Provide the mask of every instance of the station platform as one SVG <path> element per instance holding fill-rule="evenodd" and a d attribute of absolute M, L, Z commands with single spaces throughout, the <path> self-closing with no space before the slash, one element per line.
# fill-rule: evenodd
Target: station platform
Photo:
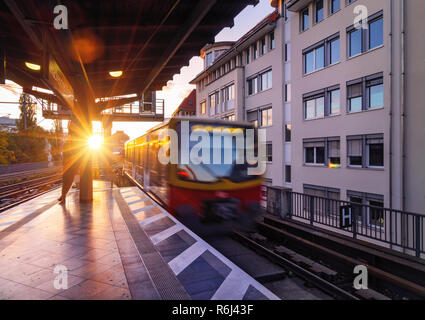
<path fill-rule="evenodd" d="M 73 189 L 69 194 L 64 205 L 57 202 L 61 189 L 54 190 L 6 211 L 0 214 L 0 299 L 53 299 L 57 300 L 122 299 L 177 300 L 244 300 L 279 299 L 274 294 L 255 280 L 177 220 L 137 187 L 111 188 L 103 181 L 94 181 L 94 202 L 86 204 L 79 202 L 78 190 Z"/>

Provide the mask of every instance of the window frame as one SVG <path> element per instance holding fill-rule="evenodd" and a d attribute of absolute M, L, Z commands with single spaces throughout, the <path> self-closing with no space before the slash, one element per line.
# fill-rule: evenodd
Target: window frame
<path fill-rule="evenodd" d="M 310 17 L 309 6 L 308 6 L 301 10 L 300 11 L 300 32 L 304 32 L 307 31 L 310 27 Z M 305 23 L 304 17 L 305 19 L 305 12 L 307 12 L 307 24 L 306 28 L 304 28 L 305 26 L 304 21 Z"/>
<path fill-rule="evenodd" d="M 324 0 L 315 0 L 314 3 L 314 20 L 315 24 L 316 24 L 324 20 L 325 19 L 324 4 Z M 322 6 L 321 10 L 322 12 L 322 17 L 319 21 L 318 18 L 318 8 L 317 6 L 318 2 L 321 2 Z"/>
<path fill-rule="evenodd" d="M 326 38 L 306 48 L 302 51 L 303 59 L 303 76 L 306 76 L 315 72 L 319 71 L 336 64 L 340 62 L 341 58 L 340 32 L 337 32 Z M 339 61 L 331 63 L 331 45 L 335 40 L 339 40 Z M 323 47 L 323 67 L 316 68 L 316 62 L 317 57 L 316 50 Z M 313 70 L 307 73 L 307 55 L 313 52 Z"/>
<path fill-rule="evenodd" d="M 385 42 L 384 35 L 385 37 L 384 28 L 384 20 L 382 23 L 382 43 L 372 48 L 370 46 L 370 34 L 369 36 L 370 28 L 370 24 L 375 22 L 381 19 L 383 20 L 384 18 L 383 10 L 381 10 L 371 15 L 366 19 L 368 25 L 368 29 L 357 29 L 354 24 L 346 28 L 346 35 L 347 47 L 346 53 L 347 59 L 351 59 L 363 54 L 374 50 L 384 46 L 384 40 Z M 361 47 L 360 53 L 357 53 L 351 56 L 351 34 L 356 31 L 360 31 L 360 35 Z"/>
<path fill-rule="evenodd" d="M 303 121 L 309 121 L 313 120 L 322 119 L 329 117 L 337 116 L 341 114 L 341 90 L 339 85 L 336 85 L 329 87 L 311 92 L 302 95 L 303 101 Z M 311 100 L 321 98 L 322 96 L 324 99 L 324 111 L 323 116 L 311 118 L 306 118 L 306 107 L 307 107 L 306 103 Z M 331 93 L 337 90 L 340 90 L 340 109 L 338 114 L 331 114 Z M 315 105 L 315 113 L 317 116 L 317 105 Z"/>
<path fill-rule="evenodd" d="M 267 107 L 262 109 L 260 109 L 260 113 L 261 127 L 271 127 L 273 124 L 273 111 L 271 106 Z M 263 122 L 263 112 L 265 112 L 267 113 L 266 117 L 267 121 L 266 126 Z M 271 116 L 271 121 L 269 124 L 269 112 Z"/>
<path fill-rule="evenodd" d="M 385 143 L 384 134 L 367 134 L 365 135 L 361 135 L 347 136 L 346 139 L 347 146 L 346 150 L 347 154 L 346 153 L 347 161 L 347 168 L 377 169 L 381 170 L 385 169 Z M 383 166 L 372 166 L 369 164 L 370 158 L 369 152 L 370 152 L 367 141 L 372 139 L 377 140 L 382 140 L 382 160 Z M 353 141 L 354 140 L 361 141 L 361 165 L 352 165 L 350 161 L 351 154 L 349 154 L 350 150 L 348 145 L 349 141 Z"/>
<path fill-rule="evenodd" d="M 328 5 L 329 11 L 329 15 L 332 15 L 336 13 L 341 10 L 341 0 L 329 0 Z M 339 8 L 336 10 L 335 11 L 333 7 L 334 1 L 337 1 L 339 4 Z"/>
<path fill-rule="evenodd" d="M 380 72 L 371 75 L 356 79 L 352 80 L 346 82 L 346 111 L 348 114 L 352 114 L 365 111 L 378 110 L 385 108 L 385 92 L 384 73 Z M 371 108 L 370 105 L 370 88 L 378 85 L 382 85 L 382 89 L 383 105 L 379 107 L 375 107 Z M 351 99 L 359 97 L 363 98 L 362 100 L 361 110 L 351 111 Z M 361 96 L 355 96 L 351 97 L 349 94 L 349 87 L 355 85 L 361 85 Z"/>
<path fill-rule="evenodd" d="M 266 162 L 271 163 L 273 162 L 273 143 L 271 141 L 267 141 L 266 144 Z M 269 149 L 271 152 L 271 154 L 269 154 Z M 269 148 L 270 146 L 270 150 Z"/>
<path fill-rule="evenodd" d="M 330 164 L 329 157 L 330 159 L 329 148 L 329 143 L 337 141 L 339 142 L 339 148 L 340 162 L 339 166 L 333 167 L 332 168 L 341 168 L 341 140 L 339 136 L 332 136 L 334 137 L 312 138 L 303 138 L 303 166 L 309 166 L 326 167 L 331 168 L 329 165 Z M 304 145 L 309 143 L 319 143 L 323 144 L 323 153 L 324 151 L 323 158 L 324 156 L 323 163 L 317 163 L 317 149 L 320 146 L 308 147 Z M 306 162 L 306 161 L 306 148 L 314 148 L 314 163 Z"/>
<path fill-rule="evenodd" d="M 201 114 L 206 114 L 207 112 L 206 100 L 204 100 L 200 102 L 201 112 Z"/>

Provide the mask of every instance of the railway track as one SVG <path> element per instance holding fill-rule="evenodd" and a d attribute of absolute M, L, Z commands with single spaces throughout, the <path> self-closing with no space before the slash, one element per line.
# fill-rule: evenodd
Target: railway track
<path fill-rule="evenodd" d="M 310 270 L 297 264 L 294 262 L 280 255 L 276 252 L 257 242 L 248 236 L 235 230 L 233 235 L 236 239 L 262 256 L 263 256 L 293 273 L 307 282 L 307 286 L 313 286 L 321 290 L 337 300 L 358 300 L 362 299 L 354 295 L 348 290 L 339 286 L 323 277 L 316 274 Z"/>
<path fill-rule="evenodd" d="M 253 237 L 235 231 L 235 237 L 253 249 L 260 254 L 277 263 L 286 266 L 307 280 L 337 298 L 350 299 L 354 298 L 359 299 L 379 300 L 400 299 L 425 299 L 425 287 L 413 281 L 409 281 L 407 275 L 408 271 L 405 271 L 406 277 L 402 276 L 402 271 L 398 270 L 398 274 L 380 268 L 359 258 L 354 258 L 348 255 L 331 249 L 293 234 L 287 230 L 283 230 L 259 220 L 257 229 L 260 233 Z M 367 266 L 369 282 L 369 290 L 354 290 L 353 285 L 353 268 L 357 265 Z"/>
<path fill-rule="evenodd" d="M 4 211 L 10 208 L 23 202 L 27 201 L 53 189 L 60 187 L 59 183 L 63 180 L 61 174 L 54 173 L 47 176 L 31 179 L 16 183 L 6 185 L 0 187 L 0 212 Z"/>

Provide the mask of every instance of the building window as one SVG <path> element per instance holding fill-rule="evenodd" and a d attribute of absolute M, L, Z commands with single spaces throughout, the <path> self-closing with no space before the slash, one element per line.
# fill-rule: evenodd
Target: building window
<path fill-rule="evenodd" d="M 258 46 L 256 41 L 253 46 L 253 58 L 254 60 L 258 59 L 259 55 L 258 54 Z"/>
<path fill-rule="evenodd" d="M 288 49 L 289 44 L 287 43 L 285 43 L 284 50 L 284 61 L 287 62 L 289 61 L 289 55 L 288 57 L 289 50 L 288 52 L 289 48 Z"/>
<path fill-rule="evenodd" d="M 245 52 L 246 60 L 246 64 L 249 64 L 250 60 L 250 52 L 249 47 L 248 50 L 247 48 Z"/>
<path fill-rule="evenodd" d="M 284 87 L 284 96 L 285 102 L 290 102 L 291 100 L 291 84 L 285 84 Z"/>
<path fill-rule="evenodd" d="M 336 115 L 340 113 L 340 90 L 339 88 L 334 90 L 329 91 L 329 114 L 332 115 Z"/>
<path fill-rule="evenodd" d="M 269 70 L 259 75 L 259 80 L 260 84 L 259 91 L 263 91 L 272 88 L 272 72 L 273 71 Z"/>
<path fill-rule="evenodd" d="M 258 127 L 258 112 L 256 109 L 255 111 L 247 112 L 247 121 L 254 124 L 255 127 Z"/>
<path fill-rule="evenodd" d="M 360 29 L 354 29 L 353 31 L 349 32 L 349 57 L 351 57 L 359 54 L 363 52 L 362 39 L 362 30 Z"/>
<path fill-rule="evenodd" d="M 286 124 L 285 127 L 285 142 L 291 142 L 291 124 Z"/>
<path fill-rule="evenodd" d="M 382 134 L 377 134 L 375 135 L 347 136 L 347 150 L 348 166 L 354 167 L 373 168 L 384 168 L 384 143 Z"/>
<path fill-rule="evenodd" d="M 384 149 L 383 138 L 379 137 L 373 138 L 367 138 L 366 136 L 366 143 L 367 159 L 366 163 L 367 167 L 383 167 L 384 165 Z"/>
<path fill-rule="evenodd" d="M 323 20 L 324 16 L 323 0 L 316 0 L 315 5 L 315 22 L 317 23 Z"/>
<path fill-rule="evenodd" d="M 340 142 L 339 138 L 334 138 L 336 139 L 328 139 L 327 144 L 327 163 L 330 169 L 331 168 L 339 168 L 341 163 L 340 158 Z"/>
<path fill-rule="evenodd" d="M 256 94 L 256 93 L 272 88 L 272 69 L 267 71 L 260 74 L 250 78 L 247 80 L 248 84 L 248 95 Z"/>
<path fill-rule="evenodd" d="M 328 137 L 326 138 L 319 138 L 305 139 L 303 140 L 304 158 L 304 165 L 320 165 L 327 166 L 330 168 L 340 168 L 340 137 Z"/>
<path fill-rule="evenodd" d="M 350 166 L 357 167 L 361 167 L 363 164 L 363 156 L 362 145 L 363 141 L 362 137 L 358 138 L 351 138 L 347 137 L 347 149 L 348 165 Z"/>
<path fill-rule="evenodd" d="M 336 13 L 336 12 L 340 10 L 340 0 L 330 0 L 330 14 Z"/>
<path fill-rule="evenodd" d="M 271 32 L 269 35 L 269 46 L 270 50 L 276 49 L 275 48 L 275 41 L 274 32 Z"/>
<path fill-rule="evenodd" d="M 362 89 L 362 84 L 360 83 L 356 83 L 358 84 L 354 84 L 347 86 L 347 92 L 348 104 L 349 112 L 354 112 L 361 111 L 362 109 L 363 102 Z"/>
<path fill-rule="evenodd" d="M 261 39 L 261 41 L 260 54 L 263 55 L 266 53 L 266 41 L 265 37 Z"/>
<path fill-rule="evenodd" d="M 264 127 L 272 126 L 272 108 L 267 108 L 269 109 L 265 109 L 261 110 L 261 126 Z"/>
<path fill-rule="evenodd" d="M 380 78 L 368 80 L 366 82 L 367 107 L 369 109 L 380 108 L 384 106 L 383 82 L 383 78 L 381 76 Z"/>
<path fill-rule="evenodd" d="M 358 29 L 353 25 L 347 28 L 348 39 L 347 43 L 348 47 L 348 56 L 352 57 L 362 53 L 366 52 L 375 48 L 383 45 L 383 15 L 382 11 L 381 11 L 373 15 L 368 18 L 368 28 L 360 28 Z"/>
<path fill-rule="evenodd" d="M 256 94 L 258 91 L 258 86 L 257 77 L 255 77 L 247 80 L 248 84 L 248 95 Z"/>
<path fill-rule="evenodd" d="M 302 9 L 301 16 L 301 31 L 304 31 L 308 29 L 309 27 L 309 9 L 308 7 L 303 10 Z"/>
<path fill-rule="evenodd" d="M 323 68 L 333 64 L 339 62 L 340 58 L 340 48 L 339 33 L 337 33 L 303 50 L 303 54 L 304 74 L 308 74 L 314 71 L 319 70 Z"/>
<path fill-rule="evenodd" d="M 324 67 L 324 46 L 320 46 L 320 47 L 314 49 L 309 52 L 307 52 L 304 56 L 305 74 L 307 74 L 320 69 Z"/>
<path fill-rule="evenodd" d="M 266 145 L 266 156 L 267 162 L 272 162 L 272 144 L 271 142 L 267 142 Z"/>
<path fill-rule="evenodd" d="M 285 165 L 285 182 L 287 183 L 291 183 L 291 166 L 289 165 Z"/>
<path fill-rule="evenodd" d="M 381 195 L 347 190 L 347 197 L 348 201 L 352 202 L 353 211 L 354 211 L 356 215 L 356 219 L 357 223 L 367 226 L 372 227 L 383 227 L 385 218 L 384 213 L 384 197 Z"/>
<path fill-rule="evenodd" d="M 208 54 L 207 52 L 206 59 L 206 66 L 207 68 L 212 65 L 214 60 L 213 61 L 214 57 L 213 52 L 209 52 Z"/>
<path fill-rule="evenodd" d="M 357 0 L 346 0 L 346 3 L 347 5 L 352 3 L 356 1 Z"/>
<path fill-rule="evenodd" d="M 204 101 L 202 102 L 201 103 L 201 114 L 205 114 L 206 112 L 206 102 Z"/>
<path fill-rule="evenodd" d="M 375 109 L 384 107 L 384 96 L 383 77 L 383 73 L 379 73 L 377 74 L 358 79 L 347 82 L 347 100 L 348 112 L 356 112 L 364 110 Z"/>
<path fill-rule="evenodd" d="M 214 109 L 216 105 L 217 101 L 216 103 L 216 93 L 214 93 L 210 95 L 209 98 L 209 104 L 211 109 Z"/>
<path fill-rule="evenodd" d="M 324 165 L 325 163 L 325 141 L 323 140 L 314 140 L 304 139 L 303 145 L 304 153 L 304 164 L 309 165 Z"/>
<path fill-rule="evenodd" d="M 340 41 L 339 37 L 329 42 L 329 65 L 331 65 L 340 61 Z"/>
<path fill-rule="evenodd" d="M 308 99 L 304 101 L 304 119 L 307 120 L 320 118 L 324 117 L 325 104 L 325 100 L 324 95 L 320 97 Z"/>

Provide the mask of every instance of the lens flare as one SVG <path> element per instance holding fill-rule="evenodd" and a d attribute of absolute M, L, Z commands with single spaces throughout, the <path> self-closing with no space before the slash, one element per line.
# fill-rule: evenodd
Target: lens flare
<path fill-rule="evenodd" d="M 99 149 L 102 145 L 103 141 L 103 138 L 101 136 L 97 135 L 92 135 L 88 140 L 88 144 L 91 149 L 95 150 Z"/>

